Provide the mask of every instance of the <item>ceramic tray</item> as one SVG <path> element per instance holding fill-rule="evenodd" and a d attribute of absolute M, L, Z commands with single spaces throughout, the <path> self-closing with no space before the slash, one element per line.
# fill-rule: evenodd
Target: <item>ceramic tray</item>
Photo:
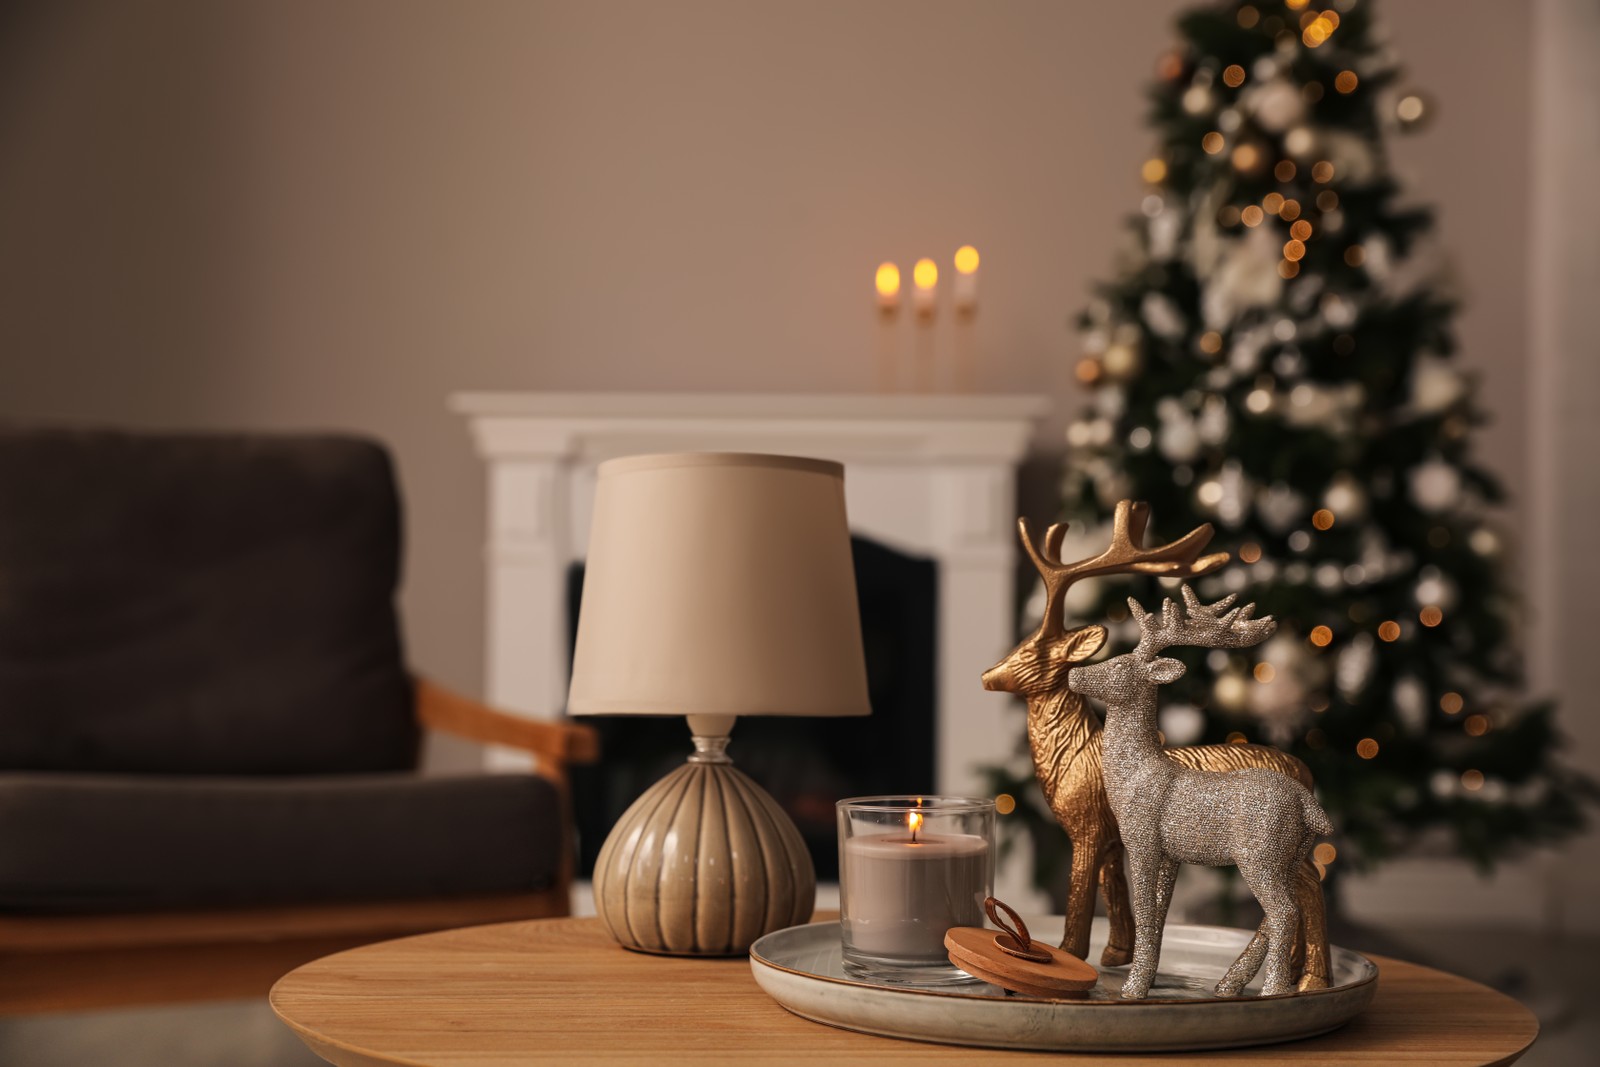
<path fill-rule="evenodd" d="M 1012 995 L 982 983 L 935 989 L 873 984 L 846 977 L 842 965 L 839 924 L 832 921 L 784 929 L 760 938 L 750 950 L 751 967 L 758 984 L 788 1010 L 810 1020 L 860 1032 L 931 1042 L 999 1048 L 1074 1051 L 1160 1051 L 1213 1049 L 1275 1043 L 1325 1033 L 1349 1021 L 1369 1004 L 1376 990 L 1377 967 L 1354 952 L 1331 946 L 1331 987 L 1325 990 L 1265 998 L 1259 994 L 1260 975 L 1240 998 L 1216 998 L 1212 986 L 1248 943 L 1250 931 L 1216 927 L 1172 924 L 1165 929 L 1161 967 L 1148 1001 L 1127 1002 L 1118 997 L 1125 968 L 1104 971 L 1087 999 L 1050 1001 Z M 1029 929 L 1047 938 L 1062 929 L 1063 918 L 1025 916 Z M 1095 919 L 1089 960 L 1097 960 L 1107 937 L 1106 920 Z"/>

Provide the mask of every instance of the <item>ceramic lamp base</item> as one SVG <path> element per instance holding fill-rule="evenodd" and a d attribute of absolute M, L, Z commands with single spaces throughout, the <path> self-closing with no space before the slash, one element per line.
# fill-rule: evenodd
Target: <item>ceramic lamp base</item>
<path fill-rule="evenodd" d="M 648 789 L 622 815 L 598 854 L 593 880 L 597 913 L 611 935 L 625 948 L 648 953 L 699 956 L 741 956 L 759 936 L 811 920 L 815 901 L 815 873 L 807 848 L 791 819 L 761 787 L 734 767 L 724 751 L 729 738 L 725 735 L 695 735 L 696 752 L 679 768 Z"/>

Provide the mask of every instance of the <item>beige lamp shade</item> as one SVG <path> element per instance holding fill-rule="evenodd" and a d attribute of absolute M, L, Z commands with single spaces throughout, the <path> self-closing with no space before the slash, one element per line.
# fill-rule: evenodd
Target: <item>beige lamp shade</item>
<path fill-rule="evenodd" d="M 841 469 L 838 463 L 795 457 L 733 453 L 684 453 L 621 458 L 600 464 L 568 706 L 569 714 L 849 716 L 870 712 Z"/>

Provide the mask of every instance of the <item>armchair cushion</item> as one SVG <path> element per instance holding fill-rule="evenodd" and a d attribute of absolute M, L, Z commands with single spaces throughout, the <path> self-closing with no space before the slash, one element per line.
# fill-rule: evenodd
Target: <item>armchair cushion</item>
<path fill-rule="evenodd" d="M 0 427 L 0 769 L 195 774 L 305 774 L 397 770 L 415 766 L 418 738 L 393 600 L 400 560 L 400 506 L 389 456 L 376 442 L 338 436 L 133 433 Z"/>
<path fill-rule="evenodd" d="M 429 779 L 406 773 L 328 777 L 226 778 L 0 773 L 0 912 L 103 912 L 182 907 L 396 899 L 464 894 L 533 891 L 552 885 L 560 871 L 561 802 L 552 784 L 531 774 Z"/>

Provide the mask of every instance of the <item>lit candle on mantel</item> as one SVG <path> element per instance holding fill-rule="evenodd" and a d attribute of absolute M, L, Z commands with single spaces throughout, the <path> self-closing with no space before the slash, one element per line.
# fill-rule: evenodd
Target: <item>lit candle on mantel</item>
<path fill-rule="evenodd" d="M 875 283 L 879 309 L 887 315 L 891 315 L 898 309 L 900 300 L 901 280 L 899 268 L 893 262 L 884 262 L 879 265 L 876 272 Z"/>
<path fill-rule="evenodd" d="M 970 315 L 976 312 L 978 289 L 977 281 L 980 258 L 976 248 L 970 245 L 964 245 L 955 253 L 954 264 L 956 272 L 952 286 L 952 295 L 954 306 L 958 313 Z"/>
<path fill-rule="evenodd" d="M 907 814 L 905 831 L 851 838 L 845 842 L 844 855 L 851 943 L 856 951 L 879 957 L 912 961 L 946 961 L 944 935 L 953 926 L 982 926 L 983 902 L 988 892 L 989 841 L 979 835 L 923 833 L 923 815 L 913 810 Z"/>
<path fill-rule="evenodd" d="M 879 390 L 887 392 L 894 388 L 897 364 L 895 325 L 900 304 L 901 280 L 899 268 L 893 262 L 883 262 L 876 269 L 875 284 L 879 314 L 877 353 L 877 369 Z"/>
<path fill-rule="evenodd" d="M 937 264 L 930 258 L 921 258 L 915 264 L 913 270 L 914 293 L 913 298 L 914 306 L 920 317 L 931 317 L 936 311 L 938 271 Z"/>

